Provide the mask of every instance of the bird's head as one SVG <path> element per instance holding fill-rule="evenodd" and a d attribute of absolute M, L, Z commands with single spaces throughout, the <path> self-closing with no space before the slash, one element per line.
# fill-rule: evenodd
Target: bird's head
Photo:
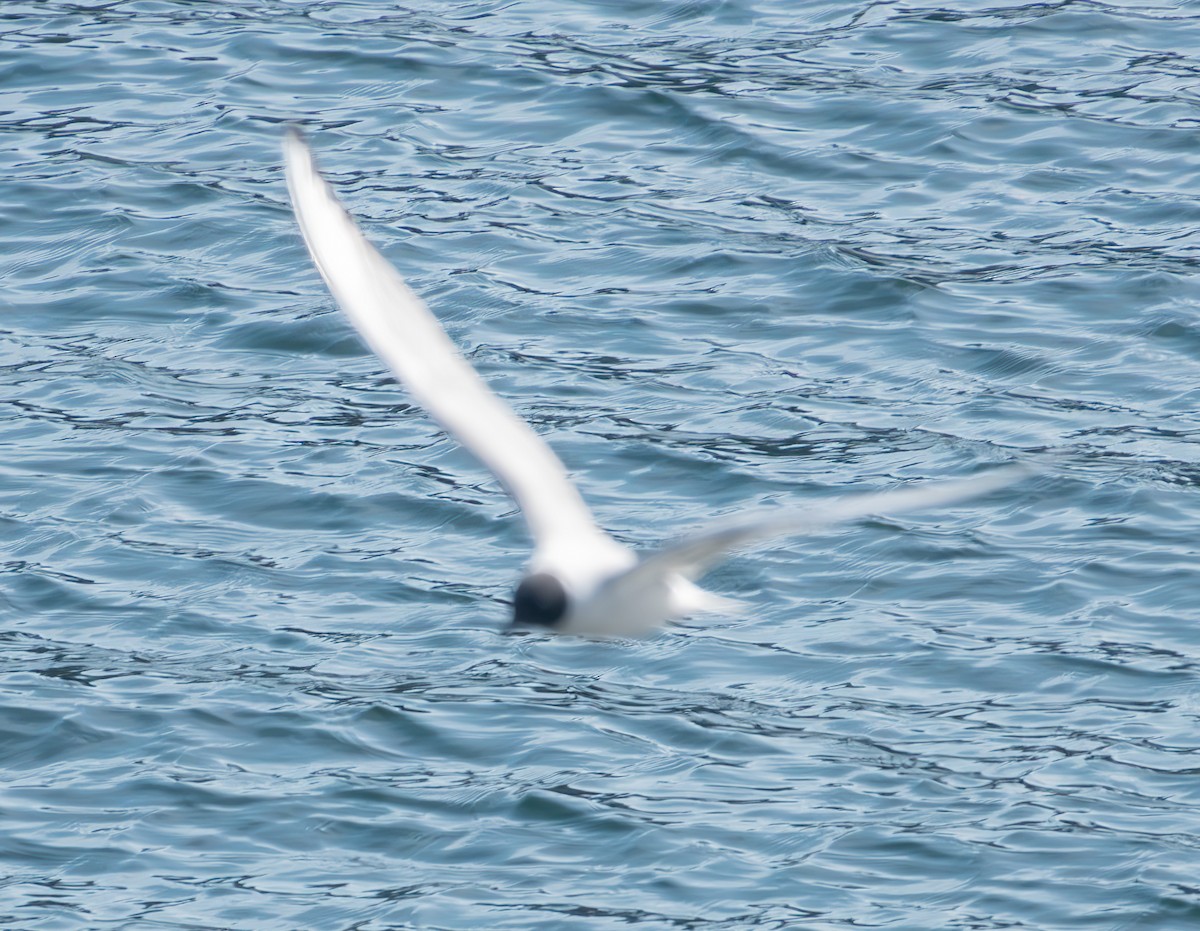
<path fill-rule="evenodd" d="M 566 616 L 568 605 L 567 593 L 562 583 L 554 576 L 547 573 L 534 573 L 524 578 L 515 591 L 513 602 L 514 615 L 513 626 L 538 626 L 554 628 L 561 624 Z"/>

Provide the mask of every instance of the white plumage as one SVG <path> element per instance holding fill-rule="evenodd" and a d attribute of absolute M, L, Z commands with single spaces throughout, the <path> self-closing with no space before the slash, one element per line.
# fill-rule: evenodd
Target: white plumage
<path fill-rule="evenodd" d="M 1025 465 L 1008 465 L 975 477 L 844 498 L 813 508 L 777 511 L 724 522 L 640 558 L 600 529 L 554 452 L 506 404 L 496 397 L 455 347 L 428 308 L 362 234 L 317 169 L 312 154 L 297 130 L 288 130 L 284 145 L 287 181 L 297 220 L 313 259 L 335 299 L 365 340 L 419 403 L 451 435 L 493 472 L 519 505 L 534 539 L 534 553 L 514 601 L 515 622 L 544 625 L 558 632 L 600 637 L 643 635 L 673 619 L 703 611 L 731 609 L 736 603 L 698 588 L 694 580 L 731 550 L 771 537 L 810 531 L 871 515 L 947 505 L 1003 487 L 1030 471 Z"/>

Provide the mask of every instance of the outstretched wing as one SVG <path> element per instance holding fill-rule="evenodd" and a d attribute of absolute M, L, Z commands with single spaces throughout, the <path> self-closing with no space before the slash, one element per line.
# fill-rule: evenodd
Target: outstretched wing
<path fill-rule="evenodd" d="M 285 137 L 284 148 L 287 182 L 296 217 L 312 257 L 337 302 L 363 338 L 424 409 L 452 436 L 496 475 L 521 508 L 539 547 L 555 537 L 599 533 L 590 513 L 557 457 L 523 420 L 494 395 L 452 343 L 428 308 L 380 253 L 367 241 L 316 167 L 311 151 L 298 131 L 291 128 Z"/>
<path fill-rule="evenodd" d="M 831 526 L 871 516 L 946 506 L 997 490 L 1034 473 L 1034 468 L 1024 464 L 1011 464 L 965 479 L 926 483 L 887 491 L 848 496 L 814 507 L 770 512 L 734 519 L 675 542 L 647 555 L 620 581 L 633 587 L 673 574 L 693 581 L 729 552 L 765 539 L 794 534 L 818 532 Z"/>

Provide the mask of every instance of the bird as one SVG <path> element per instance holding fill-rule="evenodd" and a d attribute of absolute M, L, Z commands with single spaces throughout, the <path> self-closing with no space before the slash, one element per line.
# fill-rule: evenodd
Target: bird
<path fill-rule="evenodd" d="M 879 492 L 859 493 L 810 507 L 781 507 L 728 518 L 641 555 L 600 529 L 561 461 L 524 420 L 494 394 L 452 342 L 432 312 L 364 235 L 321 173 L 306 139 L 298 127 L 290 126 L 283 137 L 284 168 L 291 202 L 304 243 L 335 301 L 364 340 L 426 413 L 497 478 L 519 507 L 533 539 L 533 551 L 512 599 L 512 626 L 595 639 L 642 637 L 695 614 L 740 611 L 742 603 L 701 588 L 696 580 L 730 553 L 773 538 L 813 532 L 876 515 L 945 506 L 1001 489 L 1030 473 L 1028 464 L 1015 461 L 966 478 L 921 483 Z"/>

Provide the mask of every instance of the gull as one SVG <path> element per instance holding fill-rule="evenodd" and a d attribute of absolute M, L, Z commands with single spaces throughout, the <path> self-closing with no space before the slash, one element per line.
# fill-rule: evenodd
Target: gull
<path fill-rule="evenodd" d="M 1010 464 L 970 477 L 844 497 L 816 507 L 776 509 L 728 519 L 641 556 L 600 529 L 559 459 L 525 421 L 495 395 L 456 348 L 429 309 L 363 234 L 320 173 L 304 137 L 293 127 L 284 137 L 285 174 L 294 212 L 308 250 L 334 298 L 364 340 L 432 418 L 495 475 L 520 508 L 533 539 L 534 551 L 513 598 L 513 624 L 591 638 L 633 637 L 649 634 L 666 623 L 699 613 L 737 610 L 741 604 L 698 587 L 695 580 L 733 550 L 777 537 L 821 531 L 834 525 L 878 515 L 949 505 L 1005 487 L 1030 471 L 1024 464 Z"/>

